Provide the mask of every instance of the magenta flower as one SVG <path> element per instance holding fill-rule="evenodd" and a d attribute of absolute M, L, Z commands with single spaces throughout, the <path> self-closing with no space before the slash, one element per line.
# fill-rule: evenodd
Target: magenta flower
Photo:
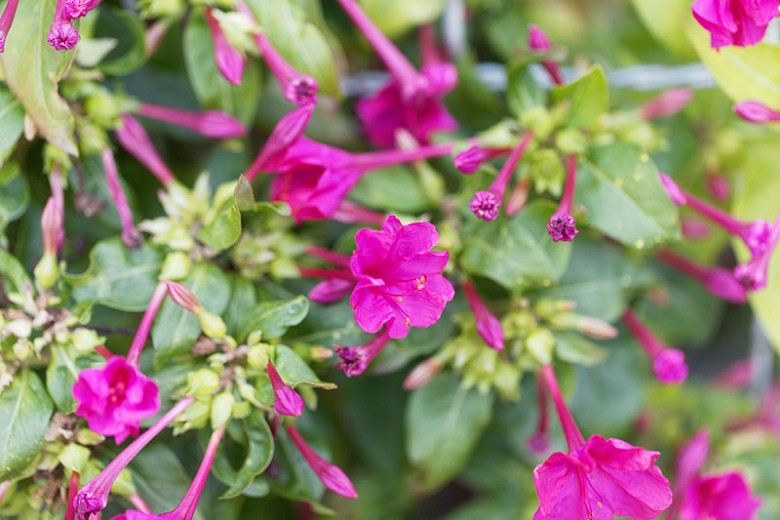
<path fill-rule="evenodd" d="M 54 19 L 47 38 L 48 43 L 58 51 L 69 50 L 73 48 L 80 40 L 80 36 L 73 26 L 67 13 L 66 0 L 58 0 L 55 11 Z"/>
<path fill-rule="evenodd" d="M 640 116 L 644 119 L 648 121 L 671 116 L 677 113 L 686 107 L 693 98 L 693 90 L 686 88 L 666 90 L 640 108 Z"/>
<path fill-rule="evenodd" d="M 305 441 L 293 424 L 287 424 L 286 429 L 291 439 L 301 454 L 325 487 L 338 494 L 347 498 L 357 498 L 358 494 L 351 481 L 340 468 L 322 459 Z"/>
<path fill-rule="evenodd" d="M 778 216 L 774 224 L 765 250 L 760 254 L 754 255 L 752 259 L 746 263 L 738 265 L 734 271 L 735 278 L 749 291 L 754 291 L 762 289 L 766 287 L 770 262 L 775 249 L 780 239 L 780 216 Z"/>
<path fill-rule="evenodd" d="M 660 173 L 659 176 L 662 186 L 673 203 L 677 205 L 686 205 L 686 195 L 673 179 L 664 173 Z"/>
<path fill-rule="evenodd" d="M 575 155 L 571 154 L 566 158 L 567 168 L 567 175 L 562 196 L 557 210 L 551 217 L 547 225 L 547 230 L 553 241 L 557 242 L 561 241 L 570 242 L 579 232 L 576 227 L 576 220 L 571 214 L 576 181 L 577 159 Z"/>
<path fill-rule="evenodd" d="M 655 464 L 661 453 L 633 446 L 619 439 L 605 439 L 595 434 L 585 441 L 561 396 L 555 375 L 550 365 L 544 365 L 542 372 L 549 393 L 556 407 L 566 438 L 569 449 L 567 454 L 556 452 L 534 470 L 534 482 L 541 502 L 533 520 L 608 520 L 618 516 L 639 520 L 650 520 L 660 515 L 672 503 L 672 492 L 668 481 Z"/>
<path fill-rule="evenodd" d="M 483 147 L 478 145 L 474 145 L 466 150 L 458 153 L 454 159 L 454 166 L 463 173 L 471 174 L 477 171 L 481 165 L 485 162 L 512 152 L 512 148 L 497 148 Z"/>
<path fill-rule="evenodd" d="M 777 111 L 770 108 L 758 101 L 752 100 L 737 103 L 734 107 L 734 112 L 745 121 L 752 123 L 761 124 L 780 121 L 780 112 Z"/>
<path fill-rule="evenodd" d="M 469 208 L 478 218 L 489 221 L 495 220 L 499 214 L 499 209 L 503 203 L 504 194 L 508 185 L 509 181 L 519 162 L 533 135 L 533 131 L 529 130 L 524 133 L 519 143 L 512 151 L 509 157 L 502 167 L 498 174 L 491 184 L 487 191 L 478 191 L 470 203 Z"/>
<path fill-rule="evenodd" d="M 18 5 L 19 0 L 9 0 L 6 5 L 0 18 L 0 53 L 4 52 L 5 48 L 6 39 L 12 25 Z"/>
<path fill-rule="evenodd" d="M 504 340 L 502 327 L 499 321 L 489 310 L 479 296 L 473 285 L 469 281 L 465 281 L 462 285 L 471 309 L 475 317 L 477 331 L 488 346 L 499 351 L 504 349 Z"/>
<path fill-rule="evenodd" d="M 148 135 L 141 124 L 129 114 L 124 113 L 121 117 L 122 124 L 115 132 L 116 137 L 124 149 L 136 158 L 140 162 L 165 186 L 176 180 L 175 176 L 162 159 L 157 152 Z"/>
<path fill-rule="evenodd" d="M 406 129 L 420 143 L 429 144 L 431 134 L 438 131 L 454 131 L 458 124 L 440 100 L 455 87 L 457 80 L 457 70 L 452 64 L 435 61 L 425 64 L 418 73 L 409 61 L 379 29 L 354 0 L 338 0 L 341 5 L 387 66 L 393 77 L 387 84 L 370 97 L 360 100 L 356 106 L 356 111 L 370 141 L 377 147 L 392 148 L 395 144 L 395 137 L 397 129 Z"/>
<path fill-rule="evenodd" d="M 688 369 L 683 351 L 670 348 L 647 328 L 638 318 L 630 308 L 623 316 L 623 321 L 653 363 L 653 370 L 658 381 L 665 384 L 681 384 L 687 379 Z"/>
<path fill-rule="evenodd" d="M 389 215 L 380 231 L 363 228 L 356 233 L 356 249 L 351 260 L 351 271 L 358 281 L 350 299 L 350 303 L 355 312 L 355 318 L 360 328 L 369 333 L 376 333 L 385 325 L 391 338 L 405 338 L 410 327 L 428 327 L 438 321 L 447 302 L 451 301 L 455 291 L 450 283 L 441 273 L 447 264 L 449 257 L 449 252 L 430 252 L 438 241 L 438 235 L 433 224 L 422 222 L 404 225 L 393 215 Z"/>
<path fill-rule="evenodd" d="M 298 417 L 303 413 L 304 407 L 304 402 L 301 396 L 293 389 L 284 382 L 273 364 L 269 359 L 266 366 L 266 370 L 270 379 L 273 388 L 274 396 L 274 408 L 277 413 L 294 417 Z"/>
<path fill-rule="evenodd" d="M 135 367 L 119 356 L 113 356 L 101 369 L 85 369 L 80 372 L 72 390 L 73 397 L 79 403 L 75 413 L 87 420 L 90 429 L 104 436 L 114 436 L 116 444 L 121 444 L 129 436 L 138 434 L 140 422 L 155 415 L 159 409 L 160 403 L 157 384 L 145 376 Z"/>
<path fill-rule="evenodd" d="M 349 269 L 350 257 L 319 247 L 311 246 L 305 251 L 309 255 L 330 262 L 338 266 L 338 269 L 324 268 L 312 268 L 300 267 L 299 272 L 302 276 L 312 278 L 325 278 L 325 280 L 313 287 L 309 293 L 310 300 L 320 303 L 333 303 L 341 300 L 350 295 L 357 281 Z"/>
<path fill-rule="evenodd" d="M 693 16 L 702 27 L 710 33 L 711 47 L 715 49 L 730 45 L 739 46 L 749 46 L 758 43 L 764 36 L 768 25 L 778 14 L 778 0 L 696 0 L 691 6 Z"/>
<path fill-rule="evenodd" d="M 124 191 L 120 183 L 116 164 L 113 153 L 110 148 L 106 147 L 102 153 L 102 160 L 105 172 L 109 192 L 117 210 L 122 228 L 122 240 L 127 246 L 132 248 L 140 246 L 143 241 L 142 236 L 134 224 L 132 212 L 127 201 Z"/>
<path fill-rule="evenodd" d="M 718 475 L 698 477 L 691 482 L 684 492 L 684 497 L 680 512 L 680 520 L 698 520 L 704 518 L 716 520 L 752 520 L 756 518 L 756 512 L 761 505 L 761 501 L 753 495 L 742 474 L 733 471 Z"/>
<path fill-rule="evenodd" d="M 180 401 L 151 427 L 132 442 L 124 449 L 94 478 L 80 489 L 73 502 L 77 520 L 92 520 L 106 507 L 111 487 L 122 471 L 146 445 L 150 442 L 169 424 L 192 404 L 194 398 L 188 397 Z"/>
<path fill-rule="evenodd" d="M 538 26 L 531 24 L 528 29 L 528 36 L 529 48 L 534 51 L 542 52 L 546 53 L 552 50 L 552 46 L 550 41 L 546 34 Z M 554 60 L 543 60 L 542 65 L 545 69 L 555 85 L 559 85 L 563 84 L 563 79 L 557 64 Z"/>
<path fill-rule="evenodd" d="M 666 264 L 684 273 L 700 282 L 710 293 L 724 300 L 736 303 L 744 303 L 747 299 L 746 290 L 739 280 L 733 273 L 726 269 L 718 267 L 709 267 L 700 265 L 686 258 L 667 250 L 662 250 L 657 253 L 657 258 Z"/>
<path fill-rule="evenodd" d="M 100 3 L 100 0 L 64 0 L 65 8 L 68 18 L 73 19 L 80 18 L 85 16 Z"/>
<path fill-rule="evenodd" d="M 214 16 L 211 7 L 205 8 L 205 16 L 212 38 L 214 45 L 214 55 L 218 70 L 227 81 L 235 85 L 240 85 L 242 79 L 244 63 L 243 55 L 230 44 L 222 30 L 218 21 Z"/>
<path fill-rule="evenodd" d="M 707 189 L 710 195 L 719 201 L 723 202 L 728 201 L 731 195 L 731 185 L 726 177 L 714 171 L 707 172 L 706 181 Z"/>
<path fill-rule="evenodd" d="M 336 362 L 335 368 L 341 370 L 349 377 L 356 376 L 362 374 L 368 366 L 382 351 L 389 341 L 390 337 L 386 329 L 383 329 L 380 333 L 363 345 L 356 347 L 350 347 L 339 345 L 334 346 L 334 349 L 339 356 L 340 360 Z"/>
<path fill-rule="evenodd" d="M 170 123 L 193 131 L 205 137 L 220 139 L 239 137 L 243 136 L 246 131 L 242 124 L 229 114 L 219 111 L 194 112 L 145 103 L 140 103 L 137 114 L 153 119 Z"/>

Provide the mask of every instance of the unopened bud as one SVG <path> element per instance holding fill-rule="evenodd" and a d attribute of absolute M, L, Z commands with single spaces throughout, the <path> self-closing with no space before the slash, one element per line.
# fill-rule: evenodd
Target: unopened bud
<path fill-rule="evenodd" d="M 408 374 L 403 383 L 403 388 L 406 390 L 412 390 L 424 386 L 429 382 L 440 372 L 444 365 L 442 361 L 435 357 L 432 357 L 425 360 L 419 364 Z"/>
<path fill-rule="evenodd" d="M 555 342 L 555 338 L 549 329 L 543 328 L 538 328 L 530 334 L 526 340 L 525 345 L 528 350 L 537 361 L 542 364 L 549 364 L 552 360 L 552 353 Z"/>
<path fill-rule="evenodd" d="M 43 290 L 47 290 L 53 287 L 59 278 L 59 268 L 56 256 L 54 253 L 45 253 L 34 269 L 34 275 Z"/>
<path fill-rule="evenodd" d="M 576 307 L 576 302 L 572 300 L 555 300 L 547 298 L 541 298 L 534 306 L 534 310 L 536 314 L 543 318 L 550 318 L 558 314 L 573 311 Z"/>
<path fill-rule="evenodd" d="M 167 282 L 167 286 L 168 292 L 172 300 L 179 306 L 192 313 L 197 315 L 202 306 L 189 288 L 177 282 Z"/>
<path fill-rule="evenodd" d="M 190 372 L 187 377 L 187 386 L 185 390 L 185 395 L 197 398 L 204 398 L 209 397 L 215 393 L 219 388 L 219 375 L 208 369 L 203 368 L 194 372 Z"/>
<path fill-rule="evenodd" d="M 618 333 L 617 329 L 608 323 L 597 318 L 571 313 L 565 313 L 553 317 L 550 321 L 551 325 L 556 328 L 566 330 L 576 330 L 589 337 L 595 339 L 612 339 L 617 337 Z"/>
<path fill-rule="evenodd" d="M 309 350 L 309 357 L 312 361 L 317 362 L 324 362 L 330 360 L 334 354 L 333 350 L 323 347 L 311 347 Z"/>
<path fill-rule="evenodd" d="M 211 406 L 211 413 L 210 417 L 211 421 L 211 427 L 215 430 L 223 425 L 231 418 L 235 399 L 230 391 L 224 391 L 216 396 L 213 400 Z"/>
<path fill-rule="evenodd" d="M 78 473 L 82 473 L 85 466 L 90 457 L 90 449 L 75 443 L 68 443 L 58 455 L 58 460 L 65 468 Z"/>
<path fill-rule="evenodd" d="M 201 307 L 196 314 L 204 334 L 213 339 L 219 339 L 224 338 L 227 332 L 227 327 L 224 321 L 218 316 L 208 311 Z"/>

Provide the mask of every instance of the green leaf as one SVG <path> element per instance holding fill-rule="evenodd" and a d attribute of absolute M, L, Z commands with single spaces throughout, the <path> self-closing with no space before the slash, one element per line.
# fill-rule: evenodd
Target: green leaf
<path fill-rule="evenodd" d="M 397 36 L 414 27 L 432 22 L 441 16 L 447 0 L 395 0 L 391 1 L 381 0 L 359 0 L 366 13 L 374 22 L 382 32 L 391 37 Z"/>
<path fill-rule="evenodd" d="M 279 338 L 286 332 L 289 327 L 299 324 L 306 317 L 309 307 L 309 300 L 303 296 L 298 296 L 288 301 L 268 301 L 259 303 L 247 311 L 239 329 L 238 341 L 243 341 L 254 331 L 262 331 L 262 339 L 266 340 Z"/>
<path fill-rule="evenodd" d="M 264 472 L 271 462 L 274 452 L 274 438 L 268 425 L 261 411 L 255 410 L 246 420 L 244 428 L 248 444 L 246 455 L 242 465 L 231 480 L 229 489 L 219 498 L 226 499 L 235 498 L 244 492 L 253 482 L 257 476 Z"/>
<path fill-rule="evenodd" d="M 0 165 L 7 151 L 11 149 L 21 135 L 24 129 L 24 111 L 20 102 L 6 87 L 3 83 L 0 83 Z"/>
<path fill-rule="evenodd" d="M 595 65 L 583 76 L 571 83 L 553 88 L 551 98 L 555 104 L 566 100 L 571 104 L 564 124 L 585 128 L 594 122 L 597 118 L 608 110 L 609 105 L 607 80 L 603 70 L 600 65 Z"/>
<path fill-rule="evenodd" d="M 98 39 L 112 38 L 115 44 L 99 63 L 98 68 L 106 74 L 117 75 L 129 74 L 145 63 L 146 57 L 145 29 L 138 16 L 127 11 L 109 7 L 104 5 L 100 7 L 97 19 L 94 23 L 95 31 L 94 37 Z"/>
<path fill-rule="evenodd" d="M 147 306 L 157 284 L 157 276 L 160 270 L 163 258 L 162 253 L 146 244 L 134 249 L 127 248 L 118 237 L 96 243 L 90 254 L 90 266 L 83 274 L 65 274 L 66 281 L 73 287 L 73 296 L 76 301 L 88 301 L 105 305 L 114 309 L 132 312 L 143 311 Z"/>
<path fill-rule="evenodd" d="M 248 124 L 253 120 L 260 97 L 262 84 L 259 66 L 251 60 L 246 60 L 241 85 L 233 85 L 224 78 L 219 71 L 215 62 L 213 41 L 202 12 L 193 12 L 189 18 L 184 33 L 184 57 L 188 76 L 195 94 L 202 105 L 207 108 L 222 110 L 234 116 L 244 124 Z"/>
<path fill-rule="evenodd" d="M 281 55 L 298 71 L 311 75 L 317 82 L 321 92 L 335 96 L 340 96 L 339 79 L 334 54 L 327 37 L 306 15 L 303 9 L 293 0 L 278 0 L 270 4 L 263 0 L 249 0 L 248 3 L 264 32 Z"/>
<path fill-rule="evenodd" d="M 173 356 L 186 352 L 201 335 L 201 327 L 199 321 L 193 314 L 177 305 L 168 298 L 161 307 L 151 331 L 155 352 L 155 364 L 159 365 Z M 226 274 L 211 263 L 203 262 L 195 265 L 187 278 L 180 283 L 189 287 L 204 308 L 217 315 L 221 315 L 230 300 L 231 288 L 230 281 Z"/>
<path fill-rule="evenodd" d="M 238 179 L 234 193 L 236 205 L 240 211 L 251 211 L 255 209 L 256 205 L 256 201 L 251 184 L 242 173 Z"/>
<path fill-rule="evenodd" d="M 71 155 L 78 155 L 78 149 L 74 137 L 74 117 L 68 105 L 58 94 L 57 86 L 63 74 L 73 58 L 74 51 L 56 51 L 46 42 L 55 9 L 55 1 L 27 1 L 20 2 L 14 19 L 13 28 L 7 43 L 10 49 L 0 55 L 0 62 L 7 85 L 21 103 L 27 115 L 35 125 L 36 130 L 49 141 Z"/>
<path fill-rule="evenodd" d="M 489 278 L 510 290 L 522 287 L 533 282 L 551 283 L 559 280 L 567 266 L 571 249 L 569 243 L 553 243 L 548 234 L 546 228 L 549 217 L 556 209 L 550 202 L 531 202 L 520 214 L 510 219 L 501 216 L 496 221 L 488 222 L 470 217 L 463 230 L 464 251 L 461 257 L 462 266 L 467 272 Z"/>
<path fill-rule="evenodd" d="M 283 345 L 277 345 L 275 351 L 275 366 L 284 381 L 292 387 L 296 387 L 300 385 L 309 386 L 326 389 L 334 389 L 336 385 L 329 383 L 323 383 L 311 369 L 306 362 L 301 359 L 295 352 L 288 347 Z"/>
<path fill-rule="evenodd" d="M 325 490 L 320 480 L 302 456 L 290 438 L 285 428 L 278 428 L 276 439 L 274 465 L 278 464 L 278 470 L 270 481 L 272 488 L 274 492 L 289 499 L 306 501 L 314 505 L 319 501 Z M 328 459 L 328 454 L 316 444 L 319 439 L 315 438 L 310 438 L 304 434 L 304 436 L 316 450 L 321 457 Z"/>
<path fill-rule="evenodd" d="M 0 248 L 0 273 L 6 283 L 10 283 L 13 287 L 13 292 L 23 294 L 26 286 L 33 286 L 28 274 L 18 260 L 10 253 Z"/>
<path fill-rule="evenodd" d="M 509 108 L 514 115 L 518 116 L 530 109 L 545 106 L 547 101 L 547 94 L 543 88 L 538 84 L 531 73 L 530 67 L 524 62 L 510 64 L 508 67 L 508 83 L 506 95 Z"/>
<path fill-rule="evenodd" d="M 587 366 L 592 366 L 597 365 L 605 360 L 608 354 L 607 350 L 579 335 L 561 332 L 556 332 L 555 337 L 556 341 L 555 352 L 556 357 L 561 360 L 569 363 Z"/>
<path fill-rule="evenodd" d="M 39 452 L 53 409 L 52 404 L 41 381 L 33 371 L 24 370 L 16 374 L 11 385 L 0 393 L 0 480 L 9 480 L 14 478 L 30 464 L 34 461 Z"/>
<path fill-rule="evenodd" d="M 406 167 L 391 167 L 374 171 L 369 175 L 360 180 L 350 193 L 350 198 L 362 205 L 381 210 L 411 214 L 423 212 L 431 206 L 421 187 L 417 177 Z"/>
<path fill-rule="evenodd" d="M 228 248 L 233 245 L 239 240 L 241 233 L 241 215 L 239 211 L 235 197 L 231 196 L 222 202 L 211 220 L 199 232 L 198 237 L 203 243 L 215 252 L 219 252 Z"/>
<path fill-rule="evenodd" d="M 590 158 L 580 163 L 574 201 L 587 209 L 587 221 L 589 226 L 622 243 L 638 248 L 651 247 L 679 237 L 679 227 L 678 212 L 660 183 L 658 171 L 651 159 L 634 144 L 617 143 L 591 149 Z"/>
<path fill-rule="evenodd" d="M 253 307 L 257 302 L 257 297 L 253 282 L 241 276 L 231 274 L 229 276 L 232 282 L 231 299 L 225 311 L 224 319 L 228 328 L 228 335 L 237 336 L 239 324 L 247 309 Z"/>
<path fill-rule="evenodd" d="M 76 405 L 72 395 L 72 388 L 78 377 L 79 372 L 100 362 L 102 358 L 96 354 L 85 356 L 78 355 L 73 347 L 54 344 L 51 348 L 52 356 L 46 371 L 46 384 L 48 392 L 59 411 L 69 414 L 74 412 Z"/>
<path fill-rule="evenodd" d="M 493 394 L 482 394 L 473 389 L 465 389 L 453 374 L 439 376 L 426 385 L 412 393 L 407 407 L 406 420 L 406 449 L 410 462 L 421 473 L 422 487 L 427 490 L 431 490 L 443 484 L 456 474 L 465 464 L 492 415 Z"/>
<path fill-rule="evenodd" d="M 8 223 L 12 222 L 22 216 L 29 206 L 30 196 L 28 182 L 24 175 L 20 174 L 18 166 L 11 163 L 5 163 L 4 168 L 11 171 L 11 175 L 0 178 L 0 231 L 2 231 Z M 2 138 L 2 121 L 0 121 L 0 141 Z"/>
<path fill-rule="evenodd" d="M 637 12 L 644 25 L 653 36 L 668 49 L 683 57 L 689 58 L 694 56 L 693 48 L 685 35 L 685 28 L 687 23 L 692 20 L 691 13 L 691 0 L 631 0 L 631 4 Z"/>

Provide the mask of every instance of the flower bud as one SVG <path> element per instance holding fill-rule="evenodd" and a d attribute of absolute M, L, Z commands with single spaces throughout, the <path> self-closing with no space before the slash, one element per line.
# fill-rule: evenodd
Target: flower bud
<path fill-rule="evenodd" d="M 208 369 L 203 368 L 194 372 L 190 372 L 187 377 L 187 385 L 184 392 L 185 396 L 191 396 L 199 399 L 209 397 L 215 393 L 219 388 L 219 375 Z"/>
<path fill-rule="evenodd" d="M 218 316 L 208 311 L 201 307 L 197 315 L 198 320 L 205 335 L 213 339 L 219 339 L 224 338 L 227 332 L 227 327 L 224 321 Z"/>
<path fill-rule="evenodd" d="M 543 328 L 538 328 L 528 336 L 525 342 L 525 346 L 534 358 L 541 364 L 549 364 L 552 359 L 552 354 L 555 343 L 555 338 L 549 329 Z"/>
<path fill-rule="evenodd" d="M 81 327 L 72 331 L 70 335 L 70 340 L 76 350 L 80 354 L 88 354 L 94 351 L 94 348 L 105 343 L 105 338 L 99 335 L 93 330 Z"/>
<path fill-rule="evenodd" d="M 212 429 L 216 429 L 220 427 L 224 424 L 231 418 L 233 409 L 235 403 L 235 399 L 233 395 L 230 391 L 224 391 L 216 396 L 211 403 L 211 414 L 210 416 Z"/>
<path fill-rule="evenodd" d="M 431 357 L 418 364 L 407 376 L 403 383 L 403 388 L 406 390 L 412 390 L 424 386 L 429 382 L 440 372 L 444 365 L 442 361 L 435 357 Z"/>

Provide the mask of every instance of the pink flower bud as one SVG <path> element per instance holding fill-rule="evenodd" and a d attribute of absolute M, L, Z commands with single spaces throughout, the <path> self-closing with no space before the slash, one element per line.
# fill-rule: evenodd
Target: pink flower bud
<path fill-rule="evenodd" d="M 57 22 L 51 25 L 49 34 L 47 40 L 49 44 L 57 51 L 68 50 L 72 49 L 80 40 L 80 36 L 69 20 L 65 21 Z"/>
<path fill-rule="evenodd" d="M 242 124 L 232 116 L 224 112 L 216 111 L 193 112 L 150 104 L 144 102 L 139 106 L 138 113 L 143 116 L 173 124 L 193 131 L 205 137 L 223 139 L 239 137 L 243 136 L 246 131 Z"/>
<path fill-rule="evenodd" d="M 684 193 L 674 180 L 664 173 L 660 173 L 659 176 L 663 187 L 666 191 L 670 199 L 677 205 L 682 205 L 686 204 L 686 197 Z"/>
<path fill-rule="evenodd" d="M 269 376 L 274 392 L 274 408 L 277 413 L 298 418 L 303 412 L 304 408 L 304 402 L 301 396 L 297 392 L 287 385 L 284 382 L 272 362 L 269 360 L 266 366 L 266 370 Z"/>
<path fill-rule="evenodd" d="M 677 113 L 686 107 L 693 97 L 693 90 L 686 88 L 681 88 L 677 89 L 671 89 L 664 92 L 643 106 L 640 110 L 641 117 L 646 120 L 653 120 L 671 116 Z"/>
<path fill-rule="evenodd" d="M 566 242 L 570 242 L 579 232 L 576 226 L 576 221 L 574 217 L 567 213 L 558 213 L 556 212 L 550 219 L 547 225 L 547 230 L 553 241 L 556 242 L 562 241 Z"/>
<path fill-rule="evenodd" d="M 484 303 L 480 298 L 475 288 L 471 282 L 467 281 L 463 283 L 463 288 L 475 319 L 477 331 L 488 346 L 499 351 L 504 349 L 504 339 L 503 330 L 499 321 L 488 309 Z"/>
<path fill-rule="evenodd" d="M 488 148 L 475 145 L 468 149 L 457 154 L 454 159 L 454 166 L 463 173 L 472 174 L 485 162 L 511 152 L 511 148 Z"/>
<path fill-rule="evenodd" d="M 296 447 L 320 480 L 325 487 L 338 494 L 347 498 L 357 498 L 358 494 L 352 482 L 340 468 L 322 459 L 305 441 L 297 430 L 293 424 L 287 424 L 286 430 Z"/>
<path fill-rule="evenodd" d="M 780 112 L 772 109 L 760 102 L 751 100 L 739 103 L 734 106 L 734 111 L 739 117 L 748 122 L 752 123 L 761 124 L 780 121 Z"/>
<path fill-rule="evenodd" d="M 666 384 L 681 384 L 687 379 L 688 371 L 684 353 L 677 349 L 666 348 L 660 351 L 653 359 L 653 370 L 655 375 L 659 382 Z"/>
<path fill-rule="evenodd" d="M 214 44 L 214 54 L 218 69 L 224 78 L 231 83 L 235 85 L 240 85 L 243 73 L 244 61 L 242 54 L 237 50 L 231 46 L 224 34 L 217 19 L 213 15 L 212 8 L 207 7 L 205 11 L 205 15 Z"/>
<path fill-rule="evenodd" d="M 128 114 L 121 114 L 122 125 L 115 132 L 116 137 L 124 149 L 130 153 L 150 171 L 152 172 L 163 185 L 167 185 L 175 180 L 174 175 L 159 155 L 145 130 L 137 120 Z"/>
<path fill-rule="evenodd" d="M 354 280 L 336 279 L 328 279 L 314 286 L 309 293 L 310 300 L 319 303 L 325 304 L 338 302 L 350 295 L 355 285 Z"/>
<path fill-rule="evenodd" d="M 403 383 L 403 388 L 406 390 L 413 390 L 422 387 L 432 380 L 441 370 L 444 366 L 442 362 L 436 357 L 431 357 L 418 364 L 406 377 Z"/>
<path fill-rule="evenodd" d="M 167 284 L 168 293 L 173 301 L 178 305 L 188 311 L 194 314 L 198 313 L 202 307 L 192 291 L 187 287 L 177 282 L 169 281 Z"/>

